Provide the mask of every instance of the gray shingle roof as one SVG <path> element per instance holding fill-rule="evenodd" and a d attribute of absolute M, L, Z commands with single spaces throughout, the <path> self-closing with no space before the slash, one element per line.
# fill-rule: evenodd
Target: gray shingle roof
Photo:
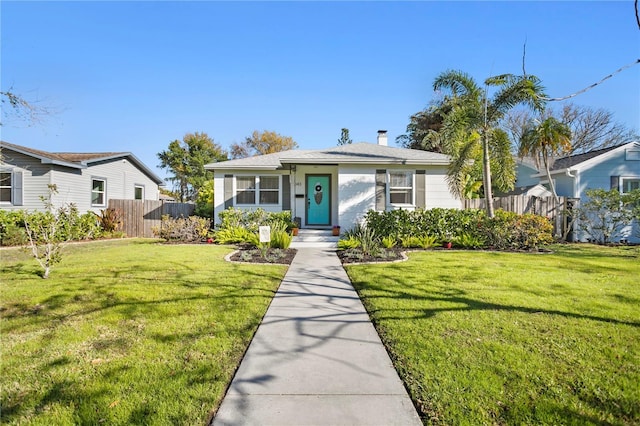
<path fill-rule="evenodd" d="M 608 152 L 620 147 L 629 144 L 627 143 L 618 145 L 601 149 L 595 150 L 580 154 L 560 158 L 556 160 L 551 168 L 551 171 L 560 170 L 568 168 L 576 165 L 591 159 Z"/>
<path fill-rule="evenodd" d="M 392 147 L 362 142 L 318 150 L 293 150 L 239 159 L 207 164 L 205 168 L 214 170 L 219 169 L 275 169 L 280 168 L 285 164 L 396 164 L 419 165 L 448 165 L 451 159 L 443 154 L 419 150 Z"/>
<path fill-rule="evenodd" d="M 129 158 L 139 168 L 153 180 L 159 184 L 164 181 L 156 175 L 149 168 L 130 152 L 102 152 L 90 153 L 48 152 L 10 143 L 4 141 L 0 141 L 0 148 L 5 149 L 5 148 L 31 156 L 40 160 L 45 163 L 51 163 L 73 168 L 85 168 L 89 163 L 120 158 Z"/>

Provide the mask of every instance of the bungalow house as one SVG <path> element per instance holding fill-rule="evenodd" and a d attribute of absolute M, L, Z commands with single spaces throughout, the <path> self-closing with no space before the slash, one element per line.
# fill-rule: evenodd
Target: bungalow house
<path fill-rule="evenodd" d="M 640 142 L 631 142 L 624 144 L 557 159 L 550 170 L 558 195 L 574 198 L 580 198 L 583 202 L 587 199 L 586 194 L 587 189 L 616 189 L 623 193 L 640 188 Z M 640 242 L 640 238 L 637 233 L 640 224 L 635 224 L 633 228 L 629 227 L 623 231 L 630 242 Z M 544 185 L 549 183 L 545 170 L 522 177 L 522 181 L 532 178 L 537 179 Z M 578 238 L 584 241 L 587 236 L 579 233 Z"/>
<path fill-rule="evenodd" d="M 7 210 L 40 210 L 44 208 L 40 196 L 48 196 L 48 185 L 55 184 L 59 193 L 52 200 L 55 207 L 70 203 L 75 204 L 81 213 L 91 210 L 96 212 L 107 207 L 109 199 L 159 200 L 159 186 L 163 181 L 130 152 L 76 153 L 55 153 L 38 150 L 2 141 L 0 145 L 0 208 Z"/>
<path fill-rule="evenodd" d="M 205 168 L 214 172 L 214 218 L 219 223 L 218 214 L 226 208 L 233 207 L 244 209 L 262 208 L 271 212 L 291 211 L 293 217 L 298 219 L 303 228 L 329 228 L 335 225 L 348 229 L 360 222 L 368 210 L 386 211 L 391 209 L 442 208 L 461 208 L 461 202 L 450 191 L 445 180 L 449 157 L 438 153 L 387 146 L 387 131 L 378 131 L 378 144 L 358 143 L 317 150 L 293 150 L 208 164 Z"/>

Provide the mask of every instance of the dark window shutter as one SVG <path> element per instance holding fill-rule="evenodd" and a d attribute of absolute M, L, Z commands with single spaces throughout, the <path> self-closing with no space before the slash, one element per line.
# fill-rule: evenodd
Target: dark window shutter
<path fill-rule="evenodd" d="M 375 209 L 378 211 L 386 211 L 386 170 L 376 170 L 376 179 L 375 202 Z"/>
<path fill-rule="evenodd" d="M 233 207 L 233 175 L 224 175 L 224 205 L 225 209 Z"/>
<path fill-rule="evenodd" d="M 19 171 L 14 171 L 12 178 L 12 204 L 15 206 L 23 206 L 23 172 Z"/>
<path fill-rule="evenodd" d="M 416 207 L 421 208 L 426 208 L 426 177 L 425 170 L 416 170 Z"/>
<path fill-rule="evenodd" d="M 610 189 L 613 189 L 620 190 L 619 186 L 620 180 L 620 176 L 611 176 L 610 179 Z"/>
<path fill-rule="evenodd" d="M 282 175 L 282 210 L 284 211 L 291 210 L 291 200 L 290 179 L 290 175 Z"/>

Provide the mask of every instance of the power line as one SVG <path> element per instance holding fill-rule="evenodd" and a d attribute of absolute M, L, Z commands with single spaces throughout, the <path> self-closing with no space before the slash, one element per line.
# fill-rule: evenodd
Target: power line
<path fill-rule="evenodd" d="M 618 69 L 612 73 L 603 78 L 599 81 L 581 90 L 567 96 L 555 98 L 541 97 L 539 98 L 546 101 L 561 101 L 566 100 L 572 98 L 589 90 L 601 84 L 608 79 L 619 73 L 624 70 L 633 66 L 640 63 L 640 59 L 639 59 Z"/>

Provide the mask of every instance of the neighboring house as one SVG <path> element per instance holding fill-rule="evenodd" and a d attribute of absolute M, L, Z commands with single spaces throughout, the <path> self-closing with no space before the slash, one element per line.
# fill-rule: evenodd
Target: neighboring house
<path fill-rule="evenodd" d="M 29 209 L 41 211 L 44 207 L 40 197 L 48 195 L 48 185 L 55 184 L 59 193 L 53 197 L 53 205 L 57 207 L 73 202 L 81 214 L 90 210 L 96 212 L 107 207 L 109 199 L 125 199 L 158 200 L 159 189 L 162 179 L 157 176 L 135 156 L 128 152 L 80 153 L 53 153 L 17 145 L 1 141 L 0 146 L 0 208 L 7 210 Z"/>
<path fill-rule="evenodd" d="M 498 197 L 517 195 L 529 196 L 542 197 L 552 197 L 553 195 L 551 191 L 544 186 L 540 184 L 533 184 L 535 185 L 521 186 L 517 186 L 512 190 L 506 193 L 502 193 L 497 195 Z"/>
<path fill-rule="evenodd" d="M 575 198 L 580 198 L 583 202 L 587 199 L 586 194 L 587 189 L 616 189 L 623 193 L 640 188 L 640 142 L 632 142 L 624 144 L 558 159 L 554 163 L 551 170 L 551 176 L 555 183 L 557 195 Z M 629 227 L 623 231 L 631 242 L 640 242 L 640 238 L 637 235 L 639 224 L 635 224 L 633 228 Z M 544 170 L 522 178 L 537 178 L 541 184 L 548 184 L 548 179 Z M 581 233 L 578 237 L 582 241 L 588 237 Z"/>
<path fill-rule="evenodd" d="M 299 218 L 302 228 L 326 228 L 337 225 L 347 230 L 360 222 L 368 210 L 384 211 L 393 209 L 440 208 L 461 208 L 461 201 L 452 195 L 446 182 L 446 172 L 450 159 L 446 155 L 425 151 L 388 147 L 386 131 L 378 131 L 378 144 L 364 143 L 349 144 L 321 150 L 293 150 L 209 164 L 204 168 L 214 171 L 214 215 L 217 224 L 219 213 L 229 207 L 244 209 L 262 208 L 270 212 L 291 211 L 294 218 Z"/>

